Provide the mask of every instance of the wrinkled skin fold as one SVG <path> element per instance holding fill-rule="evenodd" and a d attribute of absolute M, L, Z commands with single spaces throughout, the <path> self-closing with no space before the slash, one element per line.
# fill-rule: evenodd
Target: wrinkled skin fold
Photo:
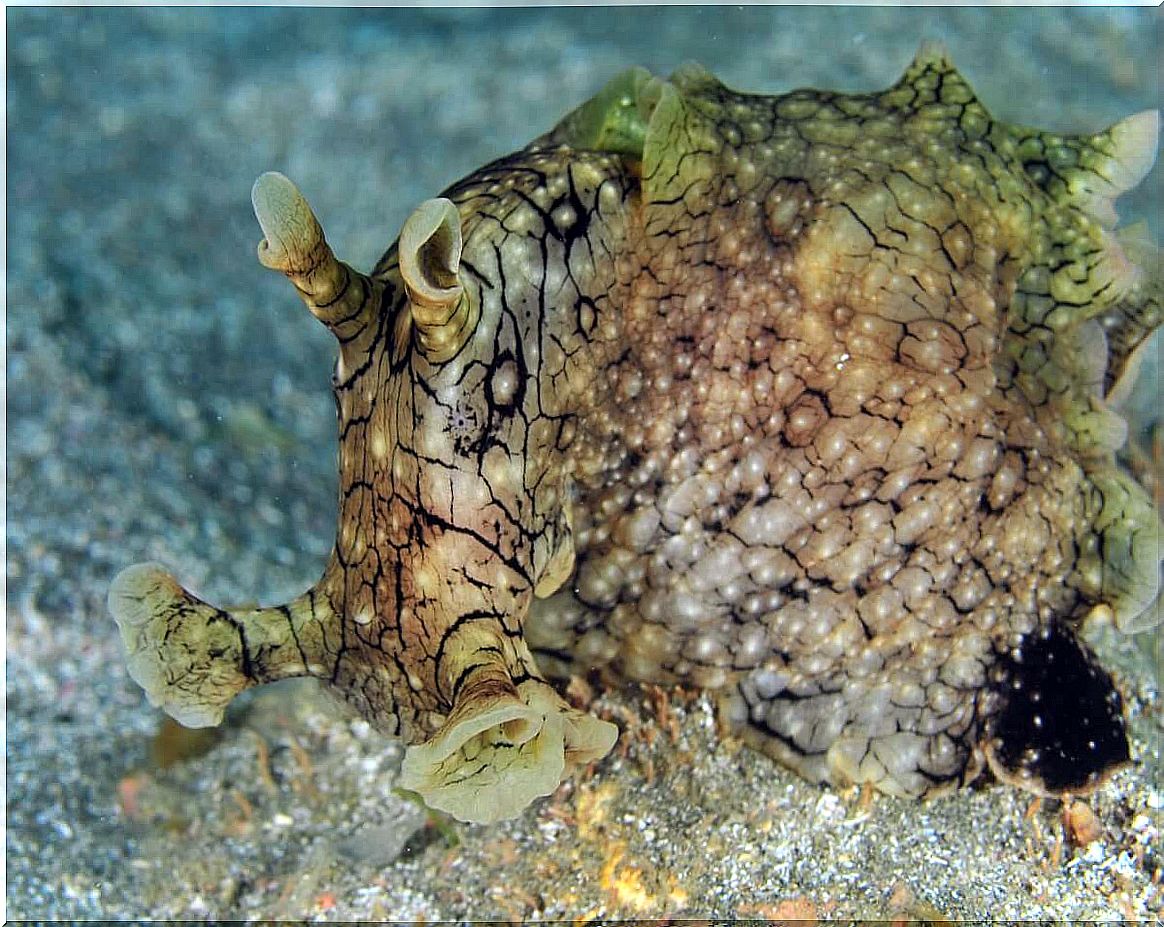
<path fill-rule="evenodd" d="M 717 689 L 724 719 L 749 742 L 810 779 L 918 797 L 969 782 L 982 770 L 1043 795 L 1088 790 L 1128 757 L 1119 692 L 1075 635 L 1087 617 L 1134 631 L 1150 622 L 1160 582 L 1160 525 L 1148 496 L 1114 461 L 1127 429 L 1114 406 L 1129 391 L 1144 341 L 1160 323 L 1159 253 L 1138 229 L 1117 230 L 1114 200 L 1146 175 L 1156 157 L 1158 114 L 1140 113 L 1090 137 L 1058 135 L 996 122 L 939 50 L 925 48 L 894 87 L 868 95 L 802 91 L 772 97 L 736 94 L 695 66 L 664 80 L 630 70 L 528 147 L 488 165 L 416 209 L 385 256 L 366 276 L 335 258 L 307 202 L 285 176 L 264 174 L 253 191 L 264 265 L 284 273 L 339 342 L 340 513 L 335 547 L 317 585 L 282 607 L 221 609 L 197 599 L 157 564 L 134 565 L 115 579 L 108 598 L 128 653 L 129 672 L 155 703 L 186 725 L 216 725 L 237 693 L 270 680 L 309 674 L 334 687 L 379 730 L 409 744 L 399 782 L 464 821 L 510 818 L 613 747 L 615 726 L 569 706 L 548 680 L 605 666 L 628 678 Z"/>

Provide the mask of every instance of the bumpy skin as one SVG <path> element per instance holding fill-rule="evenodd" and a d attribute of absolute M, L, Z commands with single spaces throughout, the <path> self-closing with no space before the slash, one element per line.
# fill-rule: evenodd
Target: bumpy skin
<path fill-rule="evenodd" d="M 336 549 L 318 585 L 279 609 L 221 610 L 200 602 L 155 565 L 133 567 L 116 580 L 109 599 L 130 653 L 130 671 L 155 701 L 187 724 L 216 723 L 236 692 L 271 679 L 310 673 L 328 681 L 381 730 L 409 742 L 401 781 L 466 821 L 508 817 L 613 745 L 614 727 L 570 708 L 542 677 L 607 665 L 634 679 L 689 683 L 722 691 L 725 718 L 752 743 L 814 780 L 870 783 L 887 792 L 918 796 L 972 779 L 987 761 L 997 775 L 1039 792 L 1081 791 L 1128 757 L 1118 694 L 1073 633 L 1087 615 L 1109 615 L 1123 629 L 1140 626 L 1158 590 L 1160 525 L 1144 492 L 1113 463 L 1125 426 L 1104 398 L 1127 392 L 1137 349 L 1161 320 L 1158 257 L 1151 245 L 1113 229 L 1113 199 L 1141 179 L 1154 161 L 1158 118 L 1142 113 L 1090 138 L 1058 136 L 994 122 L 939 51 L 926 50 L 888 92 L 853 95 L 800 91 L 775 98 L 735 94 L 695 67 L 662 81 L 631 70 L 524 150 L 487 166 L 420 208 L 369 277 L 335 261 L 307 205 L 287 179 L 267 174 L 255 185 L 264 263 L 286 273 L 341 344 L 335 380 L 340 423 L 341 507 Z"/>

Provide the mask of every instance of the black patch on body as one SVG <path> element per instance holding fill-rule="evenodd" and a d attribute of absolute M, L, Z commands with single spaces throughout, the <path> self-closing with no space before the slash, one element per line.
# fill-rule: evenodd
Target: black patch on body
<path fill-rule="evenodd" d="M 1024 638 L 1018 647 L 1004 655 L 992 672 L 992 688 L 998 707 L 989 719 L 988 734 L 997 762 L 1017 775 L 1032 778 L 1051 794 L 1082 790 L 1094 785 L 1104 771 L 1128 761 L 1129 753 L 1121 698 L 1110 677 L 1067 629 L 1055 625 Z"/>

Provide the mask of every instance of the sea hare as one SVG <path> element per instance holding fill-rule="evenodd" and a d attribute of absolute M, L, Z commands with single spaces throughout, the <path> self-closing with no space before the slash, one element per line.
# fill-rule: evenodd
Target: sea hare
<path fill-rule="evenodd" d="M 1160 255 L 1140 231 L 1115 230 L 1114 199 L 1145 176 L 1156 156 L 1158 113 L 1140 113 L 1092 136 L 1054 134 L 996 122 L 940 50 L 926 48 L 889 90 L 859 95 L 801 90 L 775 97 L 735 93 L 695 65 L 665 80 L 631 69 L 524 149 L 487 165 L 417 208 L 370 275 L 337 261 L 305 199 L 285 176 L 265 173 L 253 188 L 262 263 L 289 276 L 310 311 L 337 336 L 340 502 L 337 540 L 320 581 L 282 607 L 222 609 L 202 602 L 155 564 L 130 567 L 114 581 L 109 600 L 128 653 L 129 672 L 154 702 L 186 725 L 217 725 L 233 696 L 262 682 L 306 674 L 327 681 L 380 731 L 408 743 L 399 783 L 461 819 L 483 823 L 511 816 L 613 747 L 616 727 L 569 705 L 548 680 L 603 666 L 628 678 L 716 689 L 725 721 L 750 743 L 814 781 L 870 784 L 887 793 L 916 797 L 968 782 L 983 770 L 1044 795 L 1086 790 L 1128 757 L 1120 695 L 1075 634 L 1085 617 L 1105 617 L 1126 631 L 1148 624 L 1160 579 L 1160 521 L 1147 495 L 1114 461 L 1127 427 L 1113 406 L 1134 377 L 1138 350 L 1161 320 Z"/>

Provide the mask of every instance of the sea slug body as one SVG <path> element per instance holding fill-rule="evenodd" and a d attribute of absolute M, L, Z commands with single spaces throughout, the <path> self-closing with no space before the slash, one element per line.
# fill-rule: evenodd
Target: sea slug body
<path fill-rule="evenodd" d="M 265 173 L 253 188 L 262 263 L 285 274 L 340 345 L 334 380 L 340 428 L 340 510 L 336 542 L 319 582 L 282 607 L 221 609 L 197 599 L 157 564 L 129 567 L 109 594 L 134 678 L 154 702 L 186 725 L 216 725 L 233 696 L 259 683 L 304 674 L 324 679 L 379 730 L 408 743 L 400 781 L 436 807 L 475 823 L 510 817 L 613 747 L 616 727 L 569 705 L 549 680 L 604 665 L 630 679 L 696 685 L 719 692 L 724 719 L 750 743 L 814 781 L 870 784 L 887 793 L 919 797 L 972 781 L 987 766 L 995 776 L 1044 795 L 1084 791 L 1129 757 L 1119 694 L 1075 633 L 1089 616 L 1133 631 L 1148 622 L 1160 583 L 1160 524 L 1148 496 L 1114 461 L 1127 428 L 1113 407 L 1134 378 L 1138 349 L 1161 321 L 1160 255 L 1138 230 L 1115 230 L 1114 199 L 1140 181 L 1155 161 L 1159 115 L 1141 112 L 1089 137 L 1042 132 L 995 121 L 940 50 L 925 48 L 896 85 L 877 93 L 737 94 L 694 65 L 665 80 L 631 69 L 524 149 L 487 165 L 417 208 L 370 275 L 336 260 L 308 204 L 285 176 Z"/>

